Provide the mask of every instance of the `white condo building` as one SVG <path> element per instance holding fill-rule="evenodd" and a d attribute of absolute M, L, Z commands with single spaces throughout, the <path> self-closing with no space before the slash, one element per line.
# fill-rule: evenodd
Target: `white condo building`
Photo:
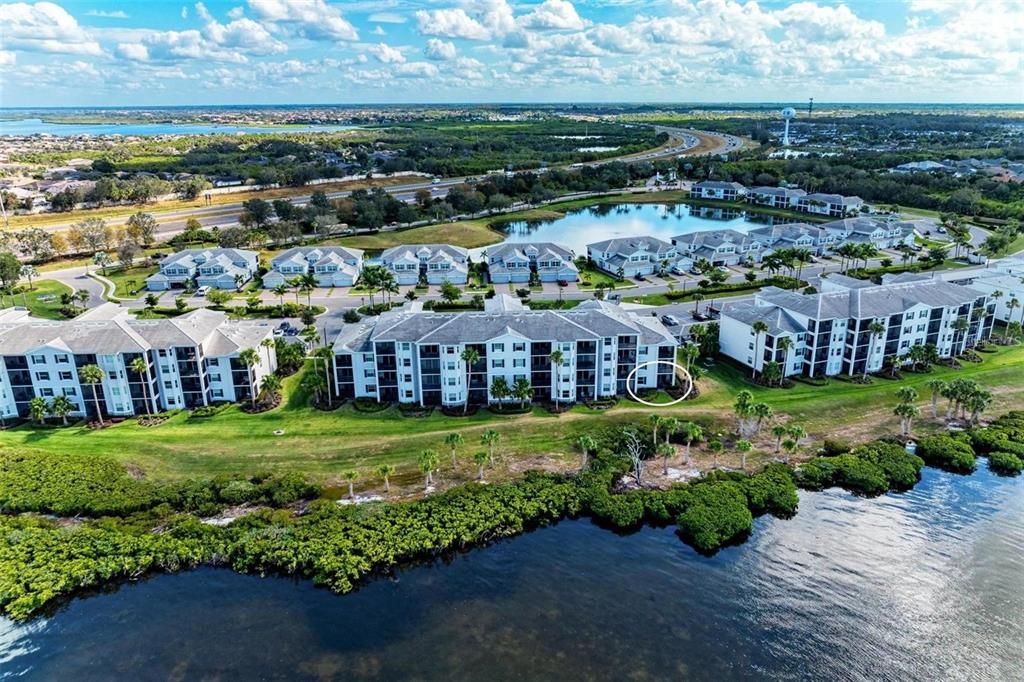
<path fill-rule="evenodd" d="M 832 273 L 822 280 L 821 293 L 809 295 L 768 286 L 756 295 L 752 303 L 726 304 L 720 319 L 720 352 L 742 364 L 761 371 L 770 360 L 779 363 L 785 375 L 828 376 L 840 374 L 857 375 L 877 371 L 882 368 L 886 357 L 906 355 L 912 346 L 930 344 L 936 347 L 941 358 L 955 356 L 991 335 L 994 309 L 986 294 L 975 289 L 915 275 L 902 275 L 881 286 Z M 880 338 L 868 330 L 875 321 L 885 328 Z M 768 327 L 767 333 L 755 334 L 753 327 L 759 321 Z M 953 328 L 956 320 L 965 320 L 968 328 L 961 332 Z M 779 340 L 790 338 L 791 350 L 781 350 Z"/>
<path fill-rule="evenodd" d="M 593 300 L 566 311 L 531 311 L 504 294 L 486 302 L 484 312 L 436 313 L 419 310 L 390 312 L 347 327 L 335 341 L 333 392 L 341 398 L 361 397 L 412 404 L 454 406 L 467 403 L 486 404 L 495 400 L 490 389 L 495 378 L 503 377 L 511 387 L 517 379 L 527 379 L 534 390 L 534 400 L 571 402 L 626 393 L 627 377 L 636 391 L 671 386 L 675 380 L 674 367 L 648 361 L 674 359 L 678 342 L 655 316 L 630 313 L 611 303 Z M 475 348 L 481 358 L 468 371 L 462 355 L 466 348 Z M 562 352 L 562 366 L 552 367 L 551 355 L 556 351 Z"/>
<path fill-rule="evenodd" d="M 273 338 L 270 322 L 230 322 L 224 313 L 201 309 L 170 320 L 138 320 L 114 304 L 106 304 L 69 321 L 51 321 L 32 318 L 23 309 L 10 309 L 0 312 L 0 410 L 4 417 L 27 417 L 30 400 L 37 396 L 49 401 L 61 394 L 77 406 L 72 416 L 96 416 L 92 386 L 81 381 L 79 372 L 85 365 L 98 365 L 106 375 L 95 388 L 105 416 L 126 416 L 250 398 L 249 370 L 239 361 L 239 353 L 246 348 L 258 349 L 262 361 L 252 370 L 257 388 L 263 376 L 276 370 L 275 351 L 259 347 L 264 339 Z M 136 358 L 144 359 L 147 369 L 141 376 L 131 366 Z"/>

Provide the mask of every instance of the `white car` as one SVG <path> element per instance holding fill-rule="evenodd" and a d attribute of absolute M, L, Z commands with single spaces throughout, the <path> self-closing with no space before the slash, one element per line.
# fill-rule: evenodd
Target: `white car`
<path fill-rule="evenodd" d="M 195 296 L 200 297 L 205 297 L 208 292 L 210 288 L 209 286 L 202 286 L 197 289 Z"/>

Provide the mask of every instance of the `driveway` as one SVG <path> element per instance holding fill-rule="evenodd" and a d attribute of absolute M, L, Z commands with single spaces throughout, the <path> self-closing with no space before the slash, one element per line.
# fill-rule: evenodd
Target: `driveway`
<path fill-rule="evenodd" d="M 86 275 L 86 267 L 81 266 L 50 271 L 42 271 L 39 278 L 56 280 L 66 285 L 76 292 L 82 289 L 89 291 L 90 297 L 86 307 L 95 308 L 104 302 L 103 296 L 104 286 L 96 280 Z"/>

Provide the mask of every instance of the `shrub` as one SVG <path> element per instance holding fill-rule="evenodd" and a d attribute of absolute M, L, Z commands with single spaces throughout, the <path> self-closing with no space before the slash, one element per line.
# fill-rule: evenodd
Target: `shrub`
<path fill-rule="evenodd" d="M 881 441 L 878 441 L 856 448 L 852 454 L 879 467 L 883 472 L 888 483 L 889 490 L 910 490 L 920 478 L 920 472 L 924 465 L 924 461 L 920 457 L 908 453 L 905 448 L 893 443 Z"/>
<path fill-rule="evenodd" d="M 832 439 L 825 439 L 822 444 L 819 450 L 819 454 L 823 456 L 835 456 L 847 453 L 851 450 L 851 446 L 847 441 Z"/>
<path fill-rule="evenodd" d="M 988 455 L 989 469 L 1000 475 L 1007 476 L 1015 476 L 1020 474 L 1024 468 L 1024 460 L 1012 453 L 1004 452 L 993 452 Z"/>
<path fill-rule="evenodd" d="M 769 513 L 782 518 L 787 518 L 795 514 L 799 501 L 792 471 L 788 466 L 778 463 L 772 463 L 767 466 L 763 472 L 741 479 L 740 484 L 746 497 L 749 510 L 755 515 Z"/>
<path fill-rule="evenodd" d="M 856 494 L 871 496 L 879 495 L 889 489 L 889 482 L 884 471 L 879 465 L 852 454 L 846 454 L 833 457 L 818 457 L 802 465 L 797 472 L 797 482 L 802 487 L 813 490 L 818 490 L 834 486 L 838 486 Z"/>
<path fill-rule="evenodd" d="M 956 473 L 972 473 L 975 468 L 975 454 L 971 446 L 962 440 L 944 435 L 926 437 L 918 443 L 916 453 L 930 466 Z"/>
<path fill-rule="evenodd" d="M 589 502 L 590 511 L 596 521 L 610 526 L 617 529 L 632 529 L 637 528 L 642 524 L 645 513 L 644 497 L 640 491 L 613 495 L 605 490 L 604 494 L 597 494 Z"/>
<path fill-rule="evenodd" d="M 715 551 L 723 545 L 737 541 L 748 533 L 752 527 L 753 518 L 741 485 L 735 482 L 722 480 L 696 484 L 687 491 L 686 508 L 677 518 L 678 532 L 683 539 L 694 546 L 697 550 L 706 553 Z"/>

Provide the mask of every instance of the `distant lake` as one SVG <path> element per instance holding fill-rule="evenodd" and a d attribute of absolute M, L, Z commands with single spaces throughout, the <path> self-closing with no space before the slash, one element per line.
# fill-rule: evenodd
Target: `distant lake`
<path fill-rule="evenodd" d="M 350 129 L 355 126 L 333 125 L 308 125 L 273 127 L 224 125 L 191 123 L 153 123 L 95 124 L 57 123 L 47 122 L 37 118 L 12 120 L 0 120 L 0 136 L 22 136 L 38 134 L 57 136 L 77 136 L 81 135 L 102 136 L 108 135 L 145 136 L 199 134 L 268 133 L 303 132 L 329 132 Z"/>
<path fill-rule="evenodd" d="M 800 511 L 791 521 L 760 517 L 748 542 L 705 559 L 681 542 L 672 528 L 648 528 L 622 537 L 582 520 L 568 521 L 441 561 L 404 567 L 341 597 L 301 580 L 247 576 L 210 568 L 155 578 L 72 602 L 50 616 L 21 625 L 0 618 L 0 680 L 406 680 L 532 681 L 619 680 L 890 680 L 904 682 L 943 680 L 1024 680 L 1024 478 L 996 478 L 982 465 L 973 476 L 957 476 L 926 468 L 923 481 L 911 492 L 863 500 L 840 490 L 800 494 Z"/>
<path fill-rule="evenodd" d="M 635 236 L 651 236 L 670 242 L 672 237 L 697 231 L 727 228 L 745 232 L 755 227 L 776 223 L 788 223 L 796 221 L 755 212 L 676 204 L 669 205 L 647 204 L 615 204 L 595 206 L 569 213 L 565 217 L 548 221 L 519 221 L 503 225 L 499 230 L 507 235 L 507 242 L 555 242 L 571 248 L 578 256 L 586 254 L 586 245 L 611 238 Z M 481 250 L 474 250 L 474 256 Z"/>

